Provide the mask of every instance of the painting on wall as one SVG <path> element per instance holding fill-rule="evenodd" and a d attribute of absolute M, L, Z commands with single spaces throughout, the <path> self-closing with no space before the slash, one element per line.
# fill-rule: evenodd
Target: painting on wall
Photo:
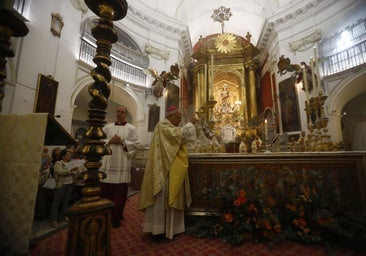
<path fill-rule="evenodd" d="M 172 83 L 169 83 L 167 87 L 166 86 L 167 91 L 166 106 L 166 111 L 171 106 L 175 106 L 179 108 L 180 106 L 179 87 Z"/>
<path fill-rule="evenodd" d="M 42 74 L 39 74 L 38 79 L 37 89 L 36 96 L 34 111 L 36 113 L 49 113 L 53 115 L 54 115 L 55 108 L 57 95 L 58 85 L 58 81 L 54 80 L 52 76 L 46 76 Z"/>
<path fill-rule="evenodd" d="M 281 106 L 282 126 L 284 133 L 294 131 L 299 131 L 301 128 L 299 112 L 298 99 L 295 86 L 296 80 L 294 76 L 284 80 L 279 83 L 279 93 Z"/>
<path fill-rule="evenodd" d="M 159 121 L 160 115 L 160 107 L 155 104 L 154 104 L 150 106 L 149 111 L 148 128 L 148 132 L 153 132 L 153 131 L 155 127 Z"/>

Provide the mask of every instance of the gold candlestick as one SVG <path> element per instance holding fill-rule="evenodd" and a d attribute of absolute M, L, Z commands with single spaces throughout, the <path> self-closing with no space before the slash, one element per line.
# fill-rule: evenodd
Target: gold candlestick
<path fill-rule="evenodd" d="M 99 179 L 104 178 L 105 174 L 99 171 L 101 164 L 101 158 L 112 153 L 110 148 L 104 145 L 104 140 L 106 136 L 102 129 L 105 123 L 107 100 L 110 94 L 109 83 L 112 77 L 109 68 L 111 64 L 110 53 L 112 46 L 118 39 L 117 33 L 113 30 L 113 21 L 121 19 L 126 16 L 128 7 L 126 1 L 108 0 L 85 0 L 85 2 L 92 11 L 100 17 L 99 23 L 92 29 L 92 34 L 97 40 L 96 55 L 93 60 L 97 67 L 90 72 L 95 82 L 89 86 L 89 93 L 92 98 L 89 104 L 89 127 L 86 133 L 86 142 L 76 150 L 86 156 L 86 163 L 87 171 L 82 178 L 85 182 L 85 186 L 82 190 L 82 199 L 70 207 L 67 213 L 70 220 L 69 225 L 69 229 L 65 255 L 99 255 L 104 256 L 111 255 L 110 230 L 111 209 L 113 205 L 111 201 L 100 197 Z"/>

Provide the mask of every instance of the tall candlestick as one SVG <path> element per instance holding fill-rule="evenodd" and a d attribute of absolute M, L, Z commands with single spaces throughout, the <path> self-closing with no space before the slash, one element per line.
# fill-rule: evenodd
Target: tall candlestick
<path fill-rule="evenodd" d="M 319 86 L 319 90 L 321 90 L 322 86 L 321 88 L 320 72 L 319 68 L 318 51 L 316 47 L 314 47 L 315 63 L 316 76 L 317 80 L 317 89 Z M 317 91 L 316 93 L 318 93 Z"/>
<path fill-rule="evenodd" d="M 268 137 L 268 122 L 266 118 L 264 121 L 265 135 L 266 140 Z"/>
<path fill-rule="evenodd" d="M 309 102 L 309 95 L 308 86 L 307 79 L 306 68 L 305 66 L 302 68 L 303 76 L 302 80 L 305 87 L 306 97 L 306 102 L 310 103 Z"/>
<path fill-rule="evenodd" d="M 316 82 L 317 83 L 315 79 L 315 70 L 314 61 L 312 57 L 310 59 L 310 65 L 312 78 L 313 92 L 313 93 L 316 98 L 317 95 L 317 86 Z"/>
<path fill-rule="evenodd" d="M 203 104 L 208 100 L 207 96 L 208 90 L 207 83 L 208 85 L 207 76 L 207 64 L 205 64 L 204 67 L 204 95 L 203 99 L 204 97 L 204 102 L 200 103 Z"/>
<path fill-rule="evenodd" d="M 213 90 L 214 76 L 214 57 L 212 53 L 211 56 L 211 75 L 210 90 L 209 97 L 214 94 L 212 94 Z"/>

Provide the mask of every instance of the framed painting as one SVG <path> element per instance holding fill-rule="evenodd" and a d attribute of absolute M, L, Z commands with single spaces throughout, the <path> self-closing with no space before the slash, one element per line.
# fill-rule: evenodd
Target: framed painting
<path fill-rule="evenodd" d="M 54 80 L 52 76 L 46 76 L 42 74 L 39 74 L 38 79 L 36 97 L 34 111 L 36 113 L 49 113 L 53 115 L 54 115 L 57 95 L 58 85 L 58 81 Z"/>
<path fill-rule="evenodd" d="M 151 107 L 150 105 L 149 111 L 148 128 L 148 132 L 153 132 L 155 127 L 159 121 L 160 115 L 160 107 L 155 104 L 154 103 Z"/>
<path fill-rule="evenodd" d="M 180 106 L 179 87 L 172 83 L 169 83 L 167 87 L 166 86 L 167 91 L 166 106 L 166 111 L 171 106 L 175 106 L 179 108 Z"/>
<path fill-rule="evenodd" d="M 279 93 L 281 108 L 282 127 L 284 133 L 293 131 L 297 131 L 301 130 L 300 118 L 299 113 L 298 98 L 295 87 L 296 79 L 294 76 L 284 80 L 279 83 Z"/>

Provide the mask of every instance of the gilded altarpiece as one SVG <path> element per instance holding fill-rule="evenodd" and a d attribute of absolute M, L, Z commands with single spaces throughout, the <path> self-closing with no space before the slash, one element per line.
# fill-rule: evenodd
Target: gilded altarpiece
<path fill-rule="evenodd" d="M 193 77 L 194 95 L 194 102 L 196 114 L 204 118 L 210 125 L 213 130 L 217 134 L 222 126 L 229 123 L 237 129 L 239 134 L 245 129 L 248 119 L 258 115 L 256 84 L 255 73 L 257 68 L 254 61 L 254 57 L 259 53 L 258 49 L 250 43 L 250 36 L 246 39 L 239 36 L 235 36 L 235 43 L 233 49 L 228 52 L 220 52 L 215 46 L 215 41 L 218 35 L 210 35 L 205 38 L 201 38 L 195 46 L 193 57 L 195 64 L 189 69 Z"/>

